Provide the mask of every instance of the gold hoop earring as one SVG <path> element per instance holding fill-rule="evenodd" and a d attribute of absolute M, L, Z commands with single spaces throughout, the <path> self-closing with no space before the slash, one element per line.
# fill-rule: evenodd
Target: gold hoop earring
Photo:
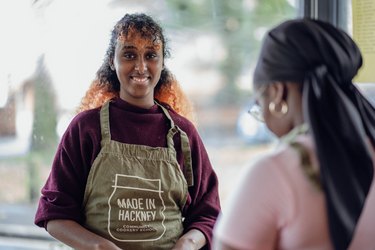
<path fill-rule="evenodd" d="M 277 118 L 281 118 L 282 117 L 286 114 L 288 110 L 288 106 L 286 102 L 283 99 L 280 104 L 281 105 L 281 109 L 280 111 L 276 111 L 275 109 L 276 105 L 273 101 L 269 104 L 269 110 L 271 114 L 272 115 Z"/>

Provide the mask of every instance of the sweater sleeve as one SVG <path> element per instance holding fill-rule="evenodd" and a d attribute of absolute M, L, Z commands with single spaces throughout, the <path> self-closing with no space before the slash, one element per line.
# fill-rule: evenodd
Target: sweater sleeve
<path fill-rule="evenodd" d="M 100 130 L 100 123 L 94 122 L 98 117 L 97 115 L 91 116 L 96 113 L 92 111 L 90 113 L 79 115 L 71 122 L 60 143 L 54 159 L 50 175 L 41 191 L 42 192 L 35 218 L 35 224 L 41 227 L 46 227 L 49 220 L 56 219 L 66 219 L 75 221 L 79 223 L 83 223 L 83 216 L 81 206 L 85 189 L 88 174 L 91 168 L 91 164 L 99 150 L 92 145 L 97 145 L 101 138 L 96 138 L 98 133 L 92 133 L 92 130 Z M 89 130 L 86 122 L 92 125 Z"/>
<path fill-rule="evenodd" d="M 216 174 L 213 169 L 203 143 L 194 127 L 192 132 L 189 137 L 191 150 L 194 179 L 194 186 L 188 188 L 189 194 L 187 204 L 185 207 L 183 215 L 185 217 L 184 224 L 184 233 L 192 229 L 198 229 L 206 236 L 207 243 L 204 249 L 212 249 L 212 230 L 220 210 L 220 204 L 218 192 L 218 180 Z"/>

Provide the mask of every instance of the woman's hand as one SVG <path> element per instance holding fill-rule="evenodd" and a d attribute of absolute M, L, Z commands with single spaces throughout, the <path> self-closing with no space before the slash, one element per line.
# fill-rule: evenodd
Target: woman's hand
<path fill-rule="evenodd" d="M 202 248 L 206 243 L 206 239 L 203 233 L 200 231 L 196 229 L 192 229 L 182 236 L 181 237 L 176 243 L 173 249 L 171 250 L 194 250 Z"/>
<path fill-rule="evenodd" d="M 173 249 L 171 250 L 194 250 L 199 248 L 196 248 L 196 244 L 195 240 L 191 239 L 184 239 L 180 238 L 176 243 Z"/>
<path fill-rule="evenodd" d="M 69 246 L 77 250 L 122 250 L 112 242 L 100 236 L 93 233 L 74 221 L 68 220 L 50 220 L 47 225 L 47 231 L 54 237 Z"/>
<path fill-rule="evenodd" d="M 113 242 L 106 240 L 105 241 L 96 245 L 94 249 L 97 250 L 122 250 L 122 249 L 116 246 Z"/>

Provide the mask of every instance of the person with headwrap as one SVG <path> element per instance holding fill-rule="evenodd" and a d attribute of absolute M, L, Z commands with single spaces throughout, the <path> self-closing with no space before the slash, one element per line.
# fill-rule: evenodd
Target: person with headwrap
<path fill-rule="evenodd" d="M 216 249 L 329 249 L 344 250 L 375 249 L 375 189 L 374 180 L 375 110 L 351 81 L 362 64 L 361 53 L 352 39 L 344 32 L 325 22 L 307 19 L 286 21 L 270 31 L 265 39 L 254 74 L 254 100 L 258 110 L 252 108 L 248 111 L 255 117 L 264 121 L 269 129 L 280 138 L 280 142 L 274 151 L 256 160 L 246 171 L 229 204 L 219 217 L 214 229 Z"/>

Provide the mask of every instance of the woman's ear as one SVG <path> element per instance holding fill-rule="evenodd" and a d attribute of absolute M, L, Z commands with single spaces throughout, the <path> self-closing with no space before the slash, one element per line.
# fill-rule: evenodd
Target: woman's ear
<path fill-rule="evenodd" d="M 283 99 L 285 102 L 287 92 L 285 83 L 283 82 L 279 82 L 279 81 L 274 84 L 273 84 L 275 91 L 274 98 L 272 99 L 275 104 L 277 104 L 281 102 Z"/>
<path fill-rule="evenodd" d="M 113 57 L 111 55 L 109 65 L 111 69 L 111 70 L 115 71 L 115 69 L 113 61 Z"/>

